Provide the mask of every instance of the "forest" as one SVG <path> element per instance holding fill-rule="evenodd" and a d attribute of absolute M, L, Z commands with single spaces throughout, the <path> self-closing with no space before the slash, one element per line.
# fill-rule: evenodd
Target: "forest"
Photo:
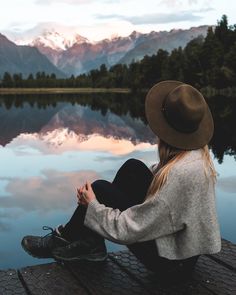
<path fill-rule="evenodd" d="M 71 77 L 64 79 L 57 79 L 55 74 L 48 75 L 43 72 L 38 72 L 34 77 L 31 73 L 25 80 L 20 73 L 12 75 L 6 72 L 2 78 L 0 87 L 24 87 L 28 88 L 41 87 L 82 87 L 105 88 L 129 88 L 134 91 L 148 89 L 156 83 L 163 80 L 179 80 L 192 85 L 200 89 L 204 87 L 211 87 L 217 89 L 221 89 L 236 86 L 236 25 L 229 25 L 227 17 L 224 14 L 215 27 L 209 27 L 205 39 L 201 36 L 189 42 L 184 49 L 180 47 L 173 50 L 170 53 L 161 49 L 155 54 L 151 56 L 145 56 L 141 61 L 133 61 L 130 65 L 122 64 L 117 64 L 108 69 L 105 64 L 101 65 L 99 69 L 95 69 L 86 74 L 82 74 L 76 77 L 72 75 Z"/>

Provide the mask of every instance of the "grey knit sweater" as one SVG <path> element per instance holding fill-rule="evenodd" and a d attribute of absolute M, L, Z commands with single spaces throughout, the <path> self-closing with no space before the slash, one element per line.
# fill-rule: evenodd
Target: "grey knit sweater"
<path fill-rule="evenodd" d="M 86 214 L 84 224 L 101 235 L 109 240 L 122 244 L 128 244 L 155 239 L 159 255 L 171 259 L 184 259 L 193 256 L 203 254 L 209 254 L 219 252 L 221 248 L 221 241 L 218 221 L 217 220 L 214 184 L 212 178 L 207 175 L 204 169 L 202 156 L 200 150 L 195 150 L 190 152 L 183 158 L 174 165 L 169 174 L 167 181 L 160 191 L 156 193 L 153 197 L 138 205 L 133 206 L 122 212 L 120 210 L 107 207 L 99 203 L 96 199 L 89 203 Z"/>

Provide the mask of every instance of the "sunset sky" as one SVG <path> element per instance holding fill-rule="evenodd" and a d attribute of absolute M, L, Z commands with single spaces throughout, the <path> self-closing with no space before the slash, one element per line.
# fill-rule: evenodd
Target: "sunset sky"
<path fill-rule="evenodd" d="M 79 34 L 93 40 L 97 40 L 117 34 L 125 36 L 129 34 L 134 30 L 141 32 L 145 32 L 165 30 L 169 30 L 173 28 L 188 28 L 192 26 L 206 25 L 214 25 L 221 17 L 224 13 L 228 16 L 230 25 L 236 23 L 236 1 L 234 0 L 145 0 L 80 0 L 10 0 L 2 1 L 0 15 L 0 32 L 25 32 L 38 26 L 52 25 L 59 26 L 59 24 L 64 26 L 75 27 Z"/>

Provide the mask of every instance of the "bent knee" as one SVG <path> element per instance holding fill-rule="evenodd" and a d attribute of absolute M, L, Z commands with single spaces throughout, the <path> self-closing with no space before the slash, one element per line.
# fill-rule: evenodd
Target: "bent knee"
<path fill-rule="evenodd" d="M 146 167 L 147 169 L 147 166 L 140 160 L 133 158 L 131 158 L 127 160 L 124 164 L 124 166 L 127 166 L 133 169 L 137 169 L 136 170 L 140 168 Z"/>

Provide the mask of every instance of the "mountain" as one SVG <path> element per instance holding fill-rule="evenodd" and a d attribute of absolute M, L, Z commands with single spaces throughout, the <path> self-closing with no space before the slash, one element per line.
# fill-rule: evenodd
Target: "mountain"
<path fill-rule="evenodd" d="M 108 68 L 118 63 L 129 64 L 134 60 L 140 60 L 146 55 L 151 55 L 156 53 L 160 48 L 169 51 L 180 46 L 183 47 L 191 40 L 201 35 L 205 37 L 207 32 L 208 26 L 195 27 L 185 30 L 180 29 L 176 30 L 155 32 L 155 31 L 145 34 L 134 31 L 129 36 L 123 37 L 119 37 L 93 42 L 78 34 L 75 28 L 69 29 L 59 25 L 56 30 L 52 25 L 43 24 L 45 25 L 32 30 L 24 35 L 10 35 L 17 44 L 29 44 L 30 46 L 17 46 L 13 43 L 9 41 L 1 41 L 4 36 L 0 38 L 0 44 L 8 43 L 3 50 L 5 52 L 0 54 L 0 65 L 1 71 L 8 69 L 9 73 L 24 71 L 24 75 L 30 71 L 34 73 L 40 70 L 47 72 L 55 72 L 59 78 L 62 76 L 62 72 L 68 76 L 73 75 L 78 75 L 100 67 L 104 63 Z M 10 54 L 8 47 L 14 47 L 15 53 Z M 24 62 L 28 66 L 21 67 Z M 43 60 L 43 55 L 48 58 Z M 28 51 L 27 55 L 23 52 Z M 18 63 L 22 64 L 19 67 Z"/>
<path fill-rule="evenodd" d="M 42 35 L 35 38 L 30 44 L 32 46 L 38 47 L 42 46 L 44 47 L 48 47 L 57 51 L 60 51 L 68 49 L 76 43 L 77 44 L 88 42 L 88 39 L 77 34 L 73 35 L 69 38 L 55 30 L 45 30 Z"/>
<path fill-rule="evenodd" d="M 146 55 L 152 55 L 156 53 L 159 49 L 163 49 L 169 51 L 169 52 L 175 48 L 181 47 L 185 47 L 188 42 L 197 37 L 201 35 L 201 36 L 205 37 L 207 33 L 208 26 L 200 26 L 198 27 L 193 27 L 187 30 L 178 29 L 178 30 L 174 29 L 168 32 L 167 31 L 153 32 L 141 36 L 143 42 L 138 42 L 138 44 L 124 55 L 119 62 L 125 64 L 130 64 L 133 60 L 137 61 L 142 59 Z"/>
<path fill-rule="evenodd" d="M 59 77 L 65 77 L 65 74 L 61 71 L 44 55 L 35 47 L 28 46 L 22 45 L 17 45 L 6 38 L 4 35 L 0 34 L 0 76 L 2 76 L 5 72 L 9 72 L 11 74 L 18 73 L 22 73 L 23 77 L 27 77 L 30 73 L 35 74 L 40 71 L 41 72 L 43 71 L 48 74 L 55 73 Z"/>
<path fill-rule="evenodd" d="M 30 43 L 38 48 L 40 52 L 46 55 L 50 61 L 62 71 L 69 75 L 73 74 L 76 75 L 87 72 L 93 69 L 99 68 L 102 63 L 109 67 L 119 63 L 129 64 L 134 60 L 140 60 L 146 55 L 151 55 L 156 53 L 160 48 L 169 51 L 180 46 L 184 47 L 189 41 L 201 35 L 205 37 L 207 32 L 208 26 L 201 26 L 183 30 L 180 29 L 176 30 L 156 32 L 151 32 L 147 34 L 139 33 L 135 31 L 127 37 L 118 37 L 110 39 L 105 39 L 98 42 L 92 42 L 85 38 L 80 36 L 78 40 L 74 40 L 73 45 L 62 48 L 62 46 L 58 47 L 55 42 L 48 42 L 48 38 L 46 41 L 40 37 Z M 56 40 L 54 38 L 49 40 Z"/>
<path fill-rule="evenodd" d="M 65 51 L 71 47 L 75 44 L 79 45 L 80 44 L 87 43 L 88 39 L 77 34 L 72 35 L 69 37 L 67 37 L 63 34 L 58 32 L 53 29 L 51 30 L 44 30 L 41 35 L 40 35 L 34 39 L 29 43 L 29 45 L 35 47 L 51 61 L 55 66 L 57 66 L 61 59 L 61 57 L 64 51 Z M 61 67 L 61 70 L 63 70 L 63 67 Z M 66 73 L 70 74 L 72 73 L 68 72 Z"/>
<path fill-rule="evenodd" d="M 60 57 L 56 65 L 60 69 L 66 73 L 71 73 L 76 75 L 87 72 L 93 69 L 99 68 L 101 64 L 105 64 L 109 67 L 118 63 L 125 54 L 134 48 L 135 45 L 138 44 L 138 40 L 139 34 L 132 34 L 127 37 L 118 37 L 111 39 L 105 39 L 95 43 L 87 42 L 80 43 L 76 43 L 65 51 L 61 53 Z"/>
<path fill-rule="evenodd" d="M 65 50 L 73 45 L 74 43 L 78 42 L 88 41 L 87 38 L 78 35 L 79 29 L 78 27 L 68 26 L 63 25 L 59 23 L 49 22 L 44 22 L 46 23 L 41 23 L 30 29 L 25 31 L 3 31 L 3 34 L 7 36 L 12 41 L 19 45 L 32 45 L 39 42 L 40 45 L 44 45 L 45 47 L 49 47 L 56 50 Z"/>

